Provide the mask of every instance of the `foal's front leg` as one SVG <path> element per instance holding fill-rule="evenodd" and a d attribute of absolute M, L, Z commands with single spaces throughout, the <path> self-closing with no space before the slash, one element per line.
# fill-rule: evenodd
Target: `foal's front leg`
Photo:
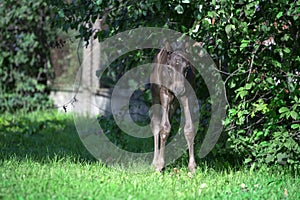
<path fill-rule="evenodd" d="M 156 170 L 158 171 L 162 171 L 163 167 L 164 169 L 165 161 L 165 148 L 166 142 L 168 138 L 170 133 L 171 127 L 169 119 L 169 113 L 171 105 L 173 98 L 173 96 L 166 88 L 162 87 L 160 91 L 160 98 L 162 109 L 162 116 L 160 126 L 160 133 L 159 131 L 160 137 L 160 149 L 158 159 L 158 161 L 156 165 Z"/>
<path fill-rule="evenodd" d="M 185 122 L 184 131 L 185 137 L 187 141 L 189 152 L 189 162 L 188 167 L 189 171 L 194 172 L 196 171 L 196 164 L 194 156 L 194 140 L 195 136 L 194 127 L 192 120 L 191 113 L 189 107 L 188 97 L 186 96 L 182 96 L 181 98 L 181 102 L 183 107 L 185 118 Z"/>
<path fill-rule="evenodd" d="M 160 115 L 160 106 L 158 105 L 160 102 L 159 97 L 153 96 L 152 99 L 152 105 L 153 110 L 152 111 L 151 122 L 151 126 L 152 132 L 154 136 L 154 157 L 152 163 L 152 164 L 155 168 L 158 164 L 159 152 L 159 140 L 160 124 L 161 120 Z M 159 95 L 159 93 L 156 94 Z"/>

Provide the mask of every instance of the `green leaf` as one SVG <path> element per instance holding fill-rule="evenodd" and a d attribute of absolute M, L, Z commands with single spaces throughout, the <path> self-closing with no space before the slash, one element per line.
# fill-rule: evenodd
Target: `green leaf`
<path fill-rule="evenodd" d="M 247 47 L 248 44 L 246 43 L 242 43 L 240 47 L 240 49 L 242 49 L 246 47 Z"/>
<path fill-rule="evenodd" d="M 287 107 L 282 107 L 279 109 L 279 113 L 282 113 L 290 111 Z"/>
<path fill-rule="evenodd" d="M 232 80 L 229 84 L 230 89 L 231 88 L 234 88 L 236 85 L 237 84 L 233 81 Z"/>
<path fill-rule="evenodd" d="M 289 112 L 289 109 L 286 107 L 282 107 L 279 109 L 279 113 L 282 113 Z"/>
<path fill-rule="evenodd" d="M 240 50 L 241 50 L 246 47 L 247 47 L 250 42 L 250 40 L 243 40 L 241 41 Z"/>
<path fill-rule="evenodd" d="M 288 54 L 292 51 L 288 48 L 284 48 L 283 51 Z"/>
<path fill-rule="evenodd" d="M 294 98 L 295 102 L 300 103 L 300 101 L 298 100 L 300 100 L 296 95 Z"/>
<path fill-rule="evenodd" d="M 277 19 L 279 19 L 283 14 L 282 10 L 281 12 L 279 12 L 276 16 Z"/>
<path fill-rule="evenodd" d="M 211 11 L 207 12 L 207 17 L 210 18 L 214 18 L 216 16 L 216 12 L 214 11 Z"/>
<path fill-rule="evenodd" d="M 263 147 L 266 147 L 271 145 L 267 142 L 267 141 L 263 141 L 259 144 Z"/>
<path fill-rule="evenodd" d="M 102 0 L 97 0 L 96 3 L 96 5 L 101 5 L 102 4 Z"/>
<path fill-rule="evenodd" d="M 180 4 L 176 6 L 175 9 L 176 10 L 178 14 L 183 14 L 184 10 L 184 9 Z"/>
<path fill-rule="evenodd" d="M 58 13 L 59 17 L 63 18 L 64 16 L 65 18 L 65 15 L 63 11 L 64 10 L 59 10 Z"/>
<path fill-rule="evenodd" d="M 282 67 L 282 63 L 281 63 L 276 60 L 273 60 L 271 61 L 274 66 L 280 68 Z"/>
<path fill-rule="evenodd" d="M 275 157 L 275 156 L 268 154 L 266 158 L 266 163 L 269 163 L 274 161 Z"/>
<path fill-rule="evenodd" d="M 265 134 L 261 131 L 258 131 L 255 136 L 255 139 L 259 139 L 260 135 L 261 136 Z"/>
<path fill-rule="evenodd" d="M 300 124 L 292 124 L 291 127 L 292 129 L 296 129 L 300 128 Z"/>
<path fill-rule="evenodd" d="M 229 114 L 231 115 L 235 115 L 237 112 L 237 110 L 232 108 L 233 109 L 229 109 Z"/>
<path fill-rule="evenodd" d="M 231 32 L 232 28 L 232 26 L 233 25 L 230 24 L 226 25 L 225 30 L 225 31 L 227 34 L 227 35 Z"/>
<path fill-rule="evenodd" d="M 190 0 L 182 0 L 182 3 L 186 3 L 186 4 L 190 3 Z"/>
<path fill-rule="evenodd" d="M 247 90 L 251 89 L 253 84 L 251 83 L 247 83 L 245 87 L 246 91 Z"/>
<path fill-rule="evenodd" d="M 275 80 L 271 77 L 268 77 L 266 80 L 268 83 L 274 85 L 275 84 Z"/>
<path fill-rule="evenodd" d="M 298 113 L 294 111 L 291 111 L 291 116 L 295 121 L 298 117 Z"/>
<path fill-rule="evenodd" d="M 248 91 L 242 90 L 243 91 L 239 91 L 237 94 L 237 96 L 240 96 L 242 100 L 247 94 L 248 96 Z"/>

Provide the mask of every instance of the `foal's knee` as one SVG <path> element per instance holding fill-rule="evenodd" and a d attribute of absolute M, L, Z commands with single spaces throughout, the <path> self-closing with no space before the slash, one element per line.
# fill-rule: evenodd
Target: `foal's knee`
<path fill-rule="evenodd" d="M 185 137 L 190 140 L 193 139 L 194 139 L 195 135 L 194 131 L 194 127 L 192 124 L 191 126 L 185 127 L 184 130 Z"/>
<path fill-rule="evenodd" d="M 171 127 L 169 126 L 171 125 L 163 125 L 162 127 L 161 125 L 160 136 L 162 141 L 166 141 L 170 134 Z"/>

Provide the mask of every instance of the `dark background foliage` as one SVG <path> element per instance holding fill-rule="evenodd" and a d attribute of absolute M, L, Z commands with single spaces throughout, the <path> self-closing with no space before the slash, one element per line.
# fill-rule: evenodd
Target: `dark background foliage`
<path fill-rule="evenodd" d="M 51 70 L 49 41 L 53 41 L 57 32 L 50 29 L 49 22 L 51 17 L 48 5 L 42 1 L 11 1 L 7 0 L 0 3 L 0 28 L 1 32 L 0 39 L 0 85 L 0 112 L 9 111 L 14 112 L 20 109 L 32 110 L 44 108 L 50 105 L 48 97 L 47 82 L 51 75 Z"/>

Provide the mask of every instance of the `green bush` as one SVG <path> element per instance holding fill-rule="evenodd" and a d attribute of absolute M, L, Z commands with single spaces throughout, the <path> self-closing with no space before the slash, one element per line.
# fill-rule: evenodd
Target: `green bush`
<path fill-rule="evenodd" d="M 208 12 L 216 21 L 214 25 L 202 26 L 213 32 L 216 43 L 207 47 L 212 53 L 216 52 L 219 56 L 224 56 L 224 61 L 228 67 L 226 81 L 229 102 L 228 113 L 225 123 L 225 131 L 229 137 L 227 145 L 231 153 L 240 157 L 247 163 L 289 164 L 295 166 L 299 166 L 300 154 L 300 127 L 299 123 L 300 103 L 299 99 L 300 89 L 299 68 L 300 64 L 299 43 L 299 2 L 285 2 L 281 1 L 270 3 L 261 1 L 243 2 L 234 5 L 227 3 L 219 3 L 220 9 L 213 13 Z"/>
<path fill-rule="evenodd" d="M 49 25 L 50 13 L 48 5 L 42 1 L 24 1 L 26 0 L 16 1 L 6 0 L 1 2 L 0 11 L 0 28 L 1 32 L 0 39 L 0 98 L 0 112 L 8 111 L 13 112 L 19 109 L 31 110 L 48 107 L 50 103 L 48 99 L 47 82 L 50 75 L 51 64 L 49 59 L 50 53 L 49 41 L 54 40 L 55 32 L 51 30 Z"/>
<path fill-rule="evenodd" d="M 300 103 L 299 99 L 300 87 L 299 72 L 300 60 L 299 25 L 300 1 L 268 1 L 258 0 L 250 1 L 242 0 L 238 1 L 218 0 L 209 1 L 171 0 L 162 1 L 154 0 L 145 0 L 140 2 L 126 1 L 77 1 L 72 3 L 52 2 L 52 8 L 58 13 L 53 21 L 54 24 L 66 30 L 70 28 L 80 30 L 80 37 L 89 38 L 93 30 L 86 23 L 90 24 L 100 15 L 108 14 L 106 22 L 110 30 L 99 31 L 97 35 L 100 41 L 119 32 L 142 26 L 155 26 L 169 28 L 182 32 L 190 36 L 195 40 L 205 42 L 204 46 L 216 62 L 219 70 L 224 79 L 227 92 L 227 98 L 229 103 L 227 117 L 224 123 L 224 137 L 212 153 L 219 155 L 230 154 L 241 159 L 246 163 L 288 164 L 294 166 L 299 166 L 300 154 Z M 204 81 L 198 81 L 197 88 L 205 89 Z M 208 102 L 209 97 L 204 97 L 204 102 Z M 204 92 L 197 91 L 198 95 Z M 122 74 L 119 70 L 117 74 Z"/>

